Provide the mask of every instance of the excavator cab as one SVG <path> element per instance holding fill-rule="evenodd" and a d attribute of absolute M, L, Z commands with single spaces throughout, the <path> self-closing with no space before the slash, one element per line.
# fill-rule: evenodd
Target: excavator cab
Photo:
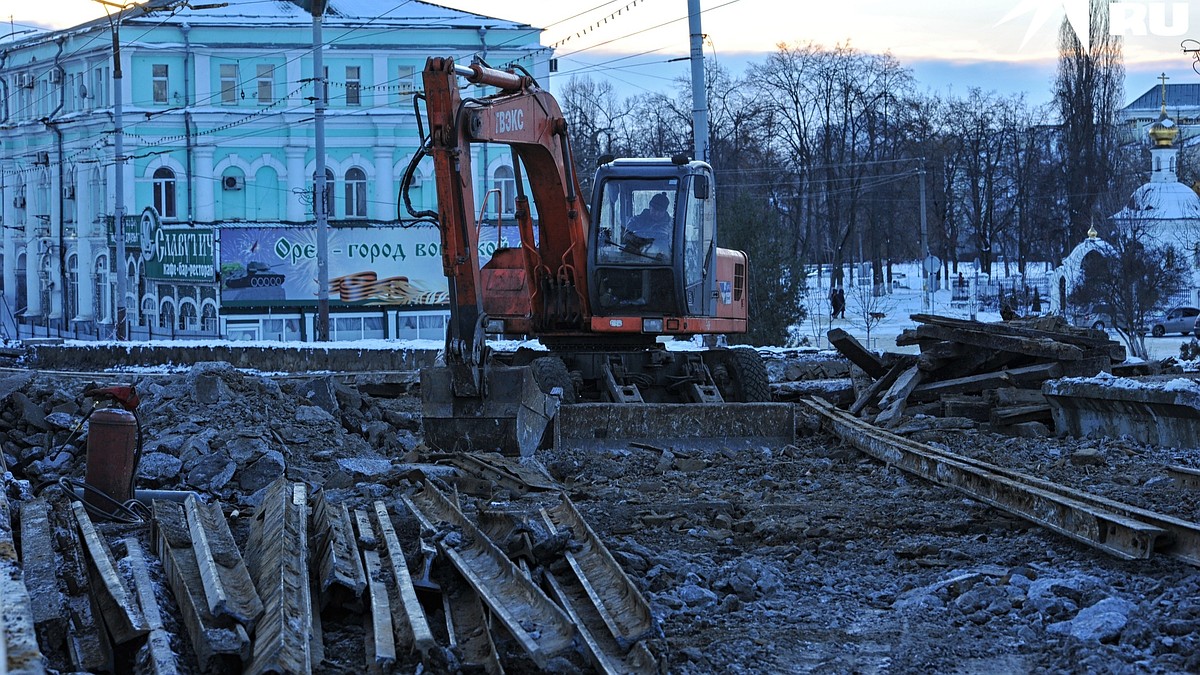
<path fill-rule="evenodd" d="M 589 244 L 591 305 L 596 316 L 664 317 L 663 327 L 645 332 L 667 332 L 666 323 L 672 317 L 680 317 L 673 325 L 680 326 L 688 317 L 746 319 L 743 298 L 745 255 L 716 248 L 716 214 L 711 167 L 706 163 L 678 157 L 669 159 L 617 159 L 603 163 L 597 171 L 591 210 L 593 224 Z M 718 259 L 731 262 L 728 270 L 717 268 Z M 735 281 L 739 291 L 738 303 L 733 300 Z M 666 204 L 665 212 L 655 208 L 657 202 Z"/>

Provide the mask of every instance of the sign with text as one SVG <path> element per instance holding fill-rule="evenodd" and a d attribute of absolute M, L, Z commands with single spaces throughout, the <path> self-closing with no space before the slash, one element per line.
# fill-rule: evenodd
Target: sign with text
<path fill-rule="evenodd" d="M 141 215 L 136 230 L 139 234 L 147 278 L 159 280 L 202 282 L 213 282 L 216 278 L 216 259 L 215 236 L 213 229 L 184 226 L 164 227 L 153 207 L 147 207 Z"/>
<path fill-rule="evenodd" d="M 328 229 L 328 270 L 330 303 L 345 305 L 402 305 L 445 306 L 449 300 L 447 281 L 443 273 L 440 231 L 434 227 L 354 227 Z M 220 237 L 221 301 L 224 306 L 282 306 L 314 303 L 318 295 L 317 242 L 315 226 L 251 228 L 222 228 Z M 497 247 L 497 228 L 481 229 L 481 265 Z M 516 241 L 516 227 L 506 227 L 500 239 L 507 245 Z"/>

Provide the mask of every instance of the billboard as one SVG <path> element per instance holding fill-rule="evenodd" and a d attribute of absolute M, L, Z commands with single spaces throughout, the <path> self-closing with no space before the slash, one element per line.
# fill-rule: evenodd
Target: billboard
<path fill-rule="evenodd" d="M 418 227 L 369 227 L 329 228 L 328 233 L 328 260 L 329 298 L 332 305 L 445 305 L 449 301 L 447 281 L 443 273 L 439 230 L 432 226 Z M 221 229 L 220 246 L 221 304 L 228 307 L 311 305 L 318 299 L 317 240 L 315 226 L 296 227 L 229 227 Z M 481 229 L 481 264 L 489 258 L 499 235 L 495 227 Z M 516 227 L 505 227 L 501 240 L 506 244 L 516 240 Z"/>

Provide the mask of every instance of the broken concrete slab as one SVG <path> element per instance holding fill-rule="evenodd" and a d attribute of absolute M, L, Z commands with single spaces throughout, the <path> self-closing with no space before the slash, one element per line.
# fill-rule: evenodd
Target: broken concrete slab
<path fill-rule="evenodd" d="M 1045 382 L 1042 391 L 1050 405 L 1056 429 L 1060 434 L 1083 438 L 1094 436 L 1119 437 L 1126 436 L 1141 442 L 1165 447 L 1200 448 L 1200 398 L 1200 383 L 1191 378 L 1136 380 L 1103 374 L 1093 378 L 1066 378 Z"/>

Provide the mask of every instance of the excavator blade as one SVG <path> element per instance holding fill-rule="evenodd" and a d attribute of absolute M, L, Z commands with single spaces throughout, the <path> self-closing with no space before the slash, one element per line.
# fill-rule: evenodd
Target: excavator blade
<path fill-rule="evenodd" d="M 559 448 L 573 448 L 583 450 L 622 447 L 637 443 L 663 449 L 753 449 L 765 447 L 781 448 L 795 442 L 795 409 L 791 403 L 582 403 L 560 406 L 554 425 L 554 447 Z"/>
<path fill-rule="evenodd" d="M 482 398 L 455 397 L 452 393 L 448 368 L 428 368 L 421 371 L 422 410 L 426 444 L 443 452 L 498 451 L 509 456 L 530 456 L 547 442 L 546 431 L 552 424 L 554 447 L 584 450 L 623 447 L 636 443 L 664 449 L 754 449 L 766 447 L 780 448 L 795 442 L 795 411 L 791 403 L 595 403 L 561 404 L 557 393 L 542 393 L 529 367 L 492 366 L 487 369 L 485 380 L 487 395 Z"/>

